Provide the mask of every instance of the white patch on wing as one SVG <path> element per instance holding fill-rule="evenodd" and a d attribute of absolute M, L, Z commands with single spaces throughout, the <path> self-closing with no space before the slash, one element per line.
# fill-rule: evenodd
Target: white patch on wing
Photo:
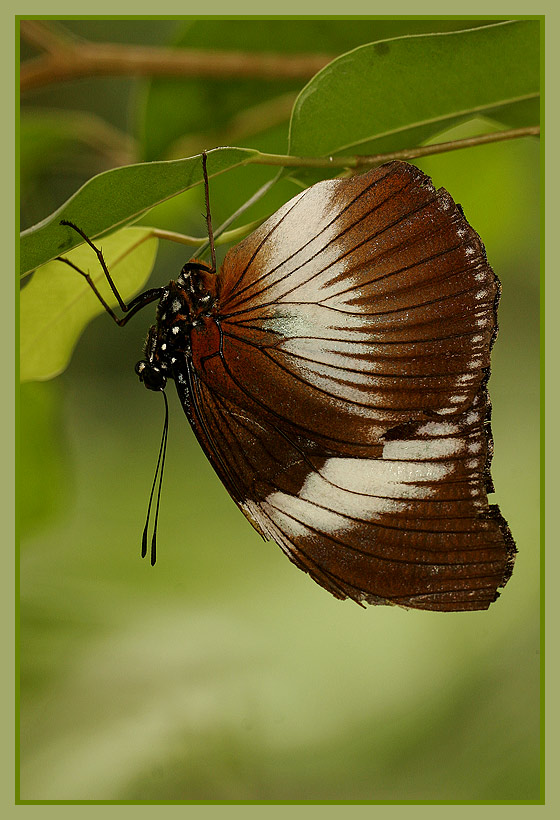
<path fill-rule="evenodd" d="M 291 312 L 283 309 L 281 314 L 267 319 L 262 322 L 263 329 L 269 331 L 280 334 L 285 337 L 294 337 L 298 340 L 311 336 L 316 332 L 316 324 L 307 312 L 301 310 L 300 306 L 296 306 Z"/>
<path fill-rule="evenodd" d="M 465 441 L 459 438 L 433 438 L 417 440 L 395 440 L 386 442 L 383 448 L 383 459 L 409 460 L 426 460 L 441 459 L 457 456 L 464 451 Z"/>
<path fill-rule="evenodd" d="M 440 436 L 445 436 L 452 435 L 460 431 L 457 425 L 449 422 L 427 422 L 417 429 L 419 435 Z"/>
<path fill-rule="evenodd" d="M 259 505 L 255 502 L 249 499 L 248 499 L 240 503 L 240 506 L 245 515 L 252 524 L 265 538 L 274 539 L 275 537 L 275 533 L 270 521 L 263 513 Z"/>
<path fill-rule="evenodd" d="M 341 229 L 336 208 L 331 205 L 335 192 L 335 185 L 329 181 L 309 188 L 298 197 L 296 203 L 292 199 L 288 204 L 290 208 L 281 209 L 277 214 L 286 216 L 269 235 L 263 247 L 270 259 L 281 262 L 275 265 L 273 275 L 274 283 L 266 291 L 267 301 L 279 302 L 283 300 L 290 301 L 290 295 L 297 288 L 297 301 L 315 303 L 340 290 L 341 285 L 332 288 L 325 286 L 325 281 L 337 275 L 346 273 L 346 260 L 338 260 L 341 255 L 340 243 L 336 241 Z M 265 270 L 258 280 L 261 286 L 266 284 L 268 274 Z M 253 263 L 259 265 L 259 253 Z M 276 330 L 283 332 L 281 325 Z"/>
<path fill-rule="evenodd" d="M 467 363 L 467 367 L 470 369 L 474 370 L 475 369 L 479 369 L 482 365 L 482 358 L 479 356 L 473 356 L 471 360 Z"/>
<path fill-rule="evenodd" d="M 266 501 L 261 505 L 249 499 L 240 503 L 240 507 L 250 522 L 264 538 L 274 540 L 280 547 L 286 555 L 290 556 L 293 552 L 293 545 L 290 543 L 289 538 L 278 525 L 277 521 L 278 517 L 274 514 L 274 510 L 266 504 Z"/>
<path fill-rule="evenodd" d="M 316 503 L 312 503 L 300 497 L 281 492 L 276 492 L 269 495 L 263 503 L 263 508 L 288 536 L 295 538 L 313 531 L 335 533 L 353 526 L 353 522 L 338 512 L 323 508 L 321 498 L 315 499 Z"/>
<path fill-rule="evenodd" d="M 436 488 L 432 485 L 442 480 L 453 471 L 453 465 L 434 462 L 410 459 L 403 461 L 385 457 L 381 459 L 329 458 L 316 472 L 310 472 L 297 495 L 276 491 L 270 494 L 263 503 L 263 509 L 288 537 L 294 538 L 315 531 L 333 533 L 340 533 L 355 525 L 355 520 L 373 521 L 385 514 L 406 513 L 410 499 L 427 500 L 435 494 Z"/>
<path fill-rule="evenodd" d="M 386 498 L 406 499 L 411 498 L 426 498 L 433 495 L 433 488 L 425 483 L 442 481 L 453 469 L 452 465 L 443 463 L 415 460 L 391 460 L 385 457 L 381 459 L 336 458 L 328 459 L 318 471 L 326 480 L 335 485 L 351 492 Z"/>
<path fill-rule="evenodd" d="M 316 336 L 301 338 L 287 338 L 275 345 L 275 349 L 294 354 L 301 357 L 310 359 L 315 362 L 322 362 L 336 366 L 339 360 L 344 366 L 351 358 L 353 367 L 359 367 L 361 362 L 363 369 L 371 369 L 370 360 L 364 358 L 372 355 L 372 345 L 368 344 L 321 338 Z"/>
<path fill-rule="evenodd" d="M 351 492 L 348 490 L 330 483 L 320 473 L 310 473 L 298 495 L 301 499 L 307 500 L 357 519 L 370 519 L 374 516 L 384 513 L 392 513 L 405 512 L 408 501 Z"/>

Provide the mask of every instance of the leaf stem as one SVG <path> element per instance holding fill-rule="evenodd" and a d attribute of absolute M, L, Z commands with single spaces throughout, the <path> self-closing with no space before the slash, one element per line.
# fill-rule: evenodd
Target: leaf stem
<path fill-rule="evenodd" d="M 249 160 L 249 164 L 278 165 L 291 168 L 353 168 L 372 167 L 393 160 L 407 160 L 501 141 L 529 136 L 538 136 L 540 132 L 540 126 L 525 127 L 483 134 L 471 137 L 391 152 L 369 155 L 336 156 L 322 157 L 298 157 L 287 155 L 260 153 Z"/>

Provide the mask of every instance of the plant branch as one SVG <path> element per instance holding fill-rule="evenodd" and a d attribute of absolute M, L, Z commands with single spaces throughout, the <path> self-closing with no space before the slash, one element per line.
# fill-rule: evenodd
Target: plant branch
<path fill-rule="evenodd" d="M 50 84 L 88 76 L 112 75 L 201 77 L 226 79 L 235 78 L 257 78 L 270 80 L 287 79 L 308 79 L 333 59 L 334 55 L 320 54 L 284 54 L 186 49 L 106 43 L 95 43 L 79 40 L 61 34 L 41 21 L 21 20 L 21 36 L 46 53 L 23 62 L 20 72 L 20 90 L 29 90 Z"/>
<path fill-rule="evenodd" d="M 250 163 L 269 165 L 277 165 L 290 168 L 352 168 L 373 167 L 392 160 L 405 160 L 428 156 L 490 143 L 530 136 L 540 136 L 540 126 L 528 126 L 519 128 L 479 135 L 471 137 L 391 152 L 371 155 L 334 156 L 324 157 L 300 157 L 261 153 L 251 159 Z"/>
<path fill-rule="evenodd" d="M 75 43 L 74 38 L 64 30 L 51 24 L 47 25 L 39 21 L 33 20 L 22 20 L 20 26 L 20 32 L 23 38 L 31 45 L 42 51 L 49 53 L 55 53 L 60 52 L 69 47 Z"/>

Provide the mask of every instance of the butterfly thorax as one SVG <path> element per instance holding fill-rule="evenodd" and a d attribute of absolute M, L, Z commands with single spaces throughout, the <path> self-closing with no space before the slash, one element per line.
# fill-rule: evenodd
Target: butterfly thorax
<path fill-rule="evenodd" d="M 156 312 L 156 323 L 149 328 L 144 348 L 144 359 L 137 363 L 135 369 L 138 376 L 148 389 L 158 391 L 164 389 L 168 378 L 172 378 L 176 363 L 191 357 L 191 332 L 203 322 L 205 317 L 211 316 L 216 304 L 216 275 L 195 261 L 186 264 L 177 280 L 170 281 L 168 286 L 163 288 Z"/>

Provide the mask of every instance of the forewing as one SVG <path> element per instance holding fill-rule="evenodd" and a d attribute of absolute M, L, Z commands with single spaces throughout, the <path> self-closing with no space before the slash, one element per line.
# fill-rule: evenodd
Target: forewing
<path fill-rule="evenodd" d="M 488 264 L 483 245 L 447 192 L 435 190 L 428 177 L 406 163 L 391 163 L 361 176 L 319 183 L 290 201 L 254 234 L 228 253 L 220 276 L 220 308 L 223 353 L 235 381 L 243 385 L 244 391 L 286 420 L 315 437 L 343 439 L 352 454 L 357 442 L 374 443 L 389 428 L 432 414 L 455 415 L 469 408 L 479 391 L 490 363 L 490 349 L 496 326 L 495 309 L 500 285 Z"/>

